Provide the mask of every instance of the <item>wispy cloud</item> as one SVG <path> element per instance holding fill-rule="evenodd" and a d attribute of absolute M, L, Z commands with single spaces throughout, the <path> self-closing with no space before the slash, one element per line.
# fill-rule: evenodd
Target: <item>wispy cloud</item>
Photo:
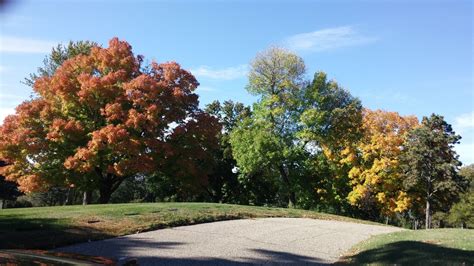
<path fill-rule="evenodd" d="M 357 31 L 354 26 L 344 26 L 338 27 L 328 28 L 306 33 L 296 34 L 285 39 L 284 44 L 287 47 L 292 50 L 299 51 L 321 52 L 346 47 L 362 45 L 372 43 L 378 40 L 378 38 L 370 36 L 366 36 Z"/>
<path fill-rule="evenodd" d="M 10 29 L 25 28 L 32 24 L 33 22 L 33 17 L 26 16 L 13 14 L 11 13 L 4 13 L 0 19 L 0 23 L 2 23 L 2 26 Z"/>
<path fill-rule="evenodd" d="M 474 111 L 470 113 L 468 113 L 462 114 L 455 118 L 454 128 L 458 130 L 464 130 L 472 128 L 474 128 Z"/>
<path fill-rule="evenodd" d="M 0 125 L 2 124 L 5 117 L 7 116 L 15 113 L 15 107 L 21 103 L 26 100 L 28 100 L 28 97 L 20 94 L 18 94 L 10 93 L 15 90 L 10 90 L 8 89 L 8 85 L 4 83 L 0 83 Z"/>
<path fill-rule="evenodd" d="M 218 91 L 215 88 L 206 86 L 200 86 L 196 89 L 199 91 L 206 92 L 213 92 Z"/>
<path fill-rule="evenodd" d="M 24 97 L 18 95 L 6 93 L 0 92 L 0 100 L 5 101 L 9 101 L 9 104 L 7 105 L 11 105 L 13 100 L 16 104 L 16 102 L 20 102 L 27 99 Z M 0 84 L 0 87 L 2 87 L 2 84 Z"/>
<path fill-rule="evenodd" d="M 403 93 L 402 93 L 400 89 L 385 88 L 383 89 L 365 89 L 361 91 L 358 95 L 362 100 L 366 100 L 372 103 L 375 103 L 380 106 L 386 105 L 387 103 L 394 104 L 413 105 L 417 103 L 417 100 L 412 97 Z"/>
<path fill-rule="evenodd" d="M 459 153 L 460 159 L 460 160 L 463 164 L 464 165 L 468 165 L 474 163 L 474 144 L 473 142 L 467 143 L 469 142 L 465 143 L 458 144 L 454 147 L 458 155 Z"/>
<path fill-rule="evenodd" d="M 27 38 L 23 38 L 8 36 L 0 36 L 0 52 L 5 53 L 47 53 L 51 51 L 52 47 L 56 45 L 57 42 Z"/>
<path fill-rule="evenodd" d="M 244 77 L 248 74 L 248 65 L 240 65 L 238 66 L 231 67 L 219 69 L 212 68 L 208 66 L 200 66 L 191 70 L 191 73 L 199 78 L 205 78 L 225 80 L 232 80 Z"/>

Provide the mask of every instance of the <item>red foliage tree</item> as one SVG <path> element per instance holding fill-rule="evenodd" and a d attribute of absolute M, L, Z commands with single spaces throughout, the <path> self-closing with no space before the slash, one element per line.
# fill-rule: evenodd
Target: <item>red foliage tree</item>
<path fill-rule="evenodd" d="M 37 97 L 18 106 L 15 114 L 7 117 L 0 129 L 0 155 L 12 164 L 2 170 L 7 179 L 17 181 L 24 192 L 40 190 L 50 185 L 73 185 L 85 191 L 98 188 L 100 194 L 99 203 L 106 203 L 123 180 L 134 175 L 160 172 L 173 174 L 178 178 L 186 178 L 205 182 L 207 173 L 202 166 L 209 162 L 208 150 L 218 146 L 216 135 L 220 129 L 219 121 L 198 109 L 198 96 L 193 92 L 199 84 L 191 73 L 181 68 L 179 64 L 172 62 L 160 64 L 154 63 L 146 67 L 142 66 L 143 58 L 133 54 L 131 45 L 114 37 L 109 43 L 109 48 L 93 47 L 89 55 L 80 55 L 65 61 L 52 76 L 39 77 L 35 82 L 34 87 Z"/>

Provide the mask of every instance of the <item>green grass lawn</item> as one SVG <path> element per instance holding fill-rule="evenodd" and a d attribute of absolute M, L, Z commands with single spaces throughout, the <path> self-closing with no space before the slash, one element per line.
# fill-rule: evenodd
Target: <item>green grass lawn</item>
<path fill-rule="evenodd" d="M 70 206 L 13 209 L 0 210 L 0 248 L 36 248 L 47 249 L 85 241 L 102 239 L 168 227 L 231 219 L 269 217 L 300 217 L 368 223 L 373 223 L 345 217 L 309 211 L 294 209 L 261 207 L 210 203 L 136 203 L 132 204 L 110 204 L 104 205 Z"/>
<path fill-rule="evenodd" d="M 353 247 L 351 254 L 342 261 L 342 264 L 364 264 L 385 265 L 389 264 L 406 265 L 474 265 L 474 230 L 460 229 L 433 229 L 427 230 L 405 231 L 376 236 Z"/>

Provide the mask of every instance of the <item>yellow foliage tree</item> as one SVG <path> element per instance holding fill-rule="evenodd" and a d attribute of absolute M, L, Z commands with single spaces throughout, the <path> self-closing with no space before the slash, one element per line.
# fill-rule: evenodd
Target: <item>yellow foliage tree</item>
<path fill-rule="evenodd" d="M 357 162 L 352 168 L 349 173 L 349 177 L 351 181 L 352 189 L 347 198 L 351 204 L 363 208 L 368 206 L 361 206 L 367 203 L 367 199 L 375 203 L 384 216 L 391 216 L 397 212 L 402 212 L 408 209 L 412 201 L 407 193 L 403 189 L 398 158 L 400 154 L 405 134 L 413 128 L 418 126 L 418 119 L 413 116 L 401 116 L 395 112 L 390 112 L 379 110 L 373 111 L 366 108 L 363 112 L 363 136 L 357 146 L 358 158 Z"/>

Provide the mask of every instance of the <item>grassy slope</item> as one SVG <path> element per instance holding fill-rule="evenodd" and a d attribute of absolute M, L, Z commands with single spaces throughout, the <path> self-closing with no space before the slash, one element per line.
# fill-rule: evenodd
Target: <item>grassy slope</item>
<path fill-rule="evenodd" d="M 376 236 L 353 247 L 351 255 L 346 257 L 343 263 L 364 264 L 378 264 L 382 265 L 391 264 L 414 265 L 433 265 L 440 264 L 444 265 L 448 264 L 453 265 L 474 265 L 474 230 L 460 229 L 434 229 L 430 230 L 405 231 Z"/>
<path fill-rule="evenodd" d="M 292 209 L 259 207 L 224 204 L 204 203 L 137 203 L 135 204 L 111 204 L 105 205 L 71 206 L 13 209 L 0 210 L 0 248 L 52 248 L 69 244 L 118 236 L 167 227 L 230 219 L 268 217 L 302 217 L 368 223 L 372 223 L 345 217 L 302 210 Z"/>

